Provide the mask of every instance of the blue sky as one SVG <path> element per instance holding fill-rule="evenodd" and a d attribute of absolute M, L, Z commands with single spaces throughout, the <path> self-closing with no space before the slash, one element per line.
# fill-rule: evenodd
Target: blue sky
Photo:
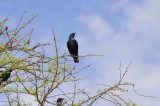
<path fill-rule="evenodd" d="M 8 16 L 9 18 L 8 25 L 11 27 L 15 27 L 20 17 L 24 11 L 27 11 L 27 20 L 33 14 L 38 14 L 39 16 L 27 28 L 35 28 L 33 39 L 34 43 L 41 42 L 52 42 L 52 33 L 51 26 L 53 27 L 57 36 L 57 40 L 59 44 L 59 50 L 63 52 L 68 49 L 65 46 L 68 39 L 68 35 L 72 32 L 77 32 L 76 38 L 79 43 L 79 54 L 82 55 L 93 53 L 91 54 L 101 54 L 106 56 L 104 58 L 100 57 L 94 57 L 88 58 L 81 60 L 77 67 L 82 67 L 92 62 L 92 66 L 81 74 L 87 78 L 87 80 L 83 82 L 85 84 L 79 84 L 82 86 L 88 85 L 88 89 L 92 90 L 96 83 L 107 83 L 112 84 L 119 76 L 118 69 L 120 61 L 121 61 L 124 69 L 130 61 L 134 61 L 127 76 L 125 80 L 135 83 L 136 89 L 140 92 L 144 94 L 160 97 L 160 93 L 158 93 L 160 88 L 160 69 L 160 47 L 159 49 L 160 41 L 160 13 L 159 15 L 160 7 L 160 0 L 93 0 L 33 0 L 29 0 L 25 1 L 19 0 L 6 0 L 0 2 L 0 20 Z M 152 100 L 154 99 L 143 98 L 135 95 L 132 99 L 145 106 L 150 106 L 154 104 L 154 106 L 160 106 L 160 102 L 158 99 Z M 109 104 L 106 103 L 99 102 L 94 106 L 105 106 Z M 52 51 L 47 51 L 50 53 Z"/>

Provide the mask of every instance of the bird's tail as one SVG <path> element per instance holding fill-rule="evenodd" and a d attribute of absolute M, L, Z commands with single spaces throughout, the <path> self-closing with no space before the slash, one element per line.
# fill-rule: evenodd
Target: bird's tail
<path fill-rule="evenodd" d="M 78 55 L 73 57 L 74 58 L 74 62 L 77 63 L 79 62 L 79 56 Z"/>

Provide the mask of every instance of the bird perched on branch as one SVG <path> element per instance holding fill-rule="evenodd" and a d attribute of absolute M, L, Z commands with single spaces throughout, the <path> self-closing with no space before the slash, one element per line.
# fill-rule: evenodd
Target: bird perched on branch
<path fill-rule="evenodd" d="M 14 70 L 10 69 L 6 71 L 0 71 L 0 86 L 1 84 L 1 83 L 7 81 L 10 76 L 12 71 Z"/>
<path fill-rule="evenodd" d="M 69 41 L 68 39 L 67 45 L 69 52 L 73 57 L 75 63 L 78 63 L 79 62 L 78 49 L 78 43 L 74 38 L 76 34 L 77 33 L 71 33 L 69 36 Z"/>
<path fill-rule="evenodd" d="M 8 30 L 8 26 L 6 26 L 5 28 L 6 32 Z"/>
<path fill-rule="evenodd" d="M 65 102 L 64 104 L 64 98 L 58 98 L 57 101 L 57 106 L 64 106 Z"/>

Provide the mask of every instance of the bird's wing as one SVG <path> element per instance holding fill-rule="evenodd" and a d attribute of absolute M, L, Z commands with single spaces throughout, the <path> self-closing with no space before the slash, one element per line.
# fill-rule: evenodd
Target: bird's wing
<path fill-rule="evenodd" d="M 75 42 L 76 52 L 78 55 L 78 43 L 75 39 Z"/>
<path fill-rule="evenodd" d="M 0 78 L 2 78 L 6 77 L 6 74 L 10 74 L 12 72 L 8 71 L 2 71 L 0 74 Z"/>
<path fill-rule="evenodd" d="M 78 44 L 76 40 L 70 40 L 72 41 L 68 41 L 67 44 L 68 49 L 71 55 L 72 54 L 77 55 L 78 53 Z"/>
<path fill-rule="evenodd" d="M 67 47 L 70 54 L 71 54 L 71 49 L 69 45 L 69 40 L 67 43 Z"/>

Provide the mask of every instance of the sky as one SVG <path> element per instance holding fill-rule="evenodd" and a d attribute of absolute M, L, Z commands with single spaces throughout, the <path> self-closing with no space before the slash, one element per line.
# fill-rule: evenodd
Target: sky
<path fill-rule="evenodd" d="M 119 70 L 118 70 L 120 62 L 124 71 L 128 64 L 132 61 L 131 67 L 130 67 L 125 80 L 126 81 L 134 83 L 137 91 L 143 94 L 156 96 L 157 99 L 146 98 L 140 97 L 131 92 L 127 97 L 131 97 L 131 99 L 144 106 L 150 106 L 154 104 L 154 106 L 160 106 L 160 92 L 159 94 L 160 86 L 160 54 L 160 20 L 159 22 L 160 16 L 159 12 L 160 10 L 160 0 L 40 0 L 29 0 L 25 1 L 19 0 L 3 0 L 0 4 L 0 21 L 6 17 L 10 18 L 9 19 L 8 24 L 9 28 L 14 28 L 17 24 L 19 19 L 22 15 L 24 11 L 27 11 L 26 20 L 34 14 L 39 16 L 27 27 L 30 28 L 34 28 L 33 36 L 32 38 L 34 43 L 42 42 L 40 43 L 52 42 L 53 37 L 51 27 L 53 27 L 55 31 L 57 39 L 59 50 L 62 53 L 67 51 L 66 43 L 71 32 L 76 32 L 75 38 L 79 44 L 79 55 L 93 54 L 104 55 L 104 57 L 91 57 L 81 60 L 75 67 L 82 67 L 91 63 L 93 65 L 81 74 L 87 79 L 78 85 L 82 87 L 88 85 L 87 88 L 93 92 L 97 83 L 102 83 L 113 84 L 115 80 L 118 81 L 119 75 Z M 94 106 L 104 106 L 108 105 L 112 106 L 112 104 L 102 101 L 98 101 Z M 48 49 L 47 53 L 52 53 L 52 51 Z"/>

